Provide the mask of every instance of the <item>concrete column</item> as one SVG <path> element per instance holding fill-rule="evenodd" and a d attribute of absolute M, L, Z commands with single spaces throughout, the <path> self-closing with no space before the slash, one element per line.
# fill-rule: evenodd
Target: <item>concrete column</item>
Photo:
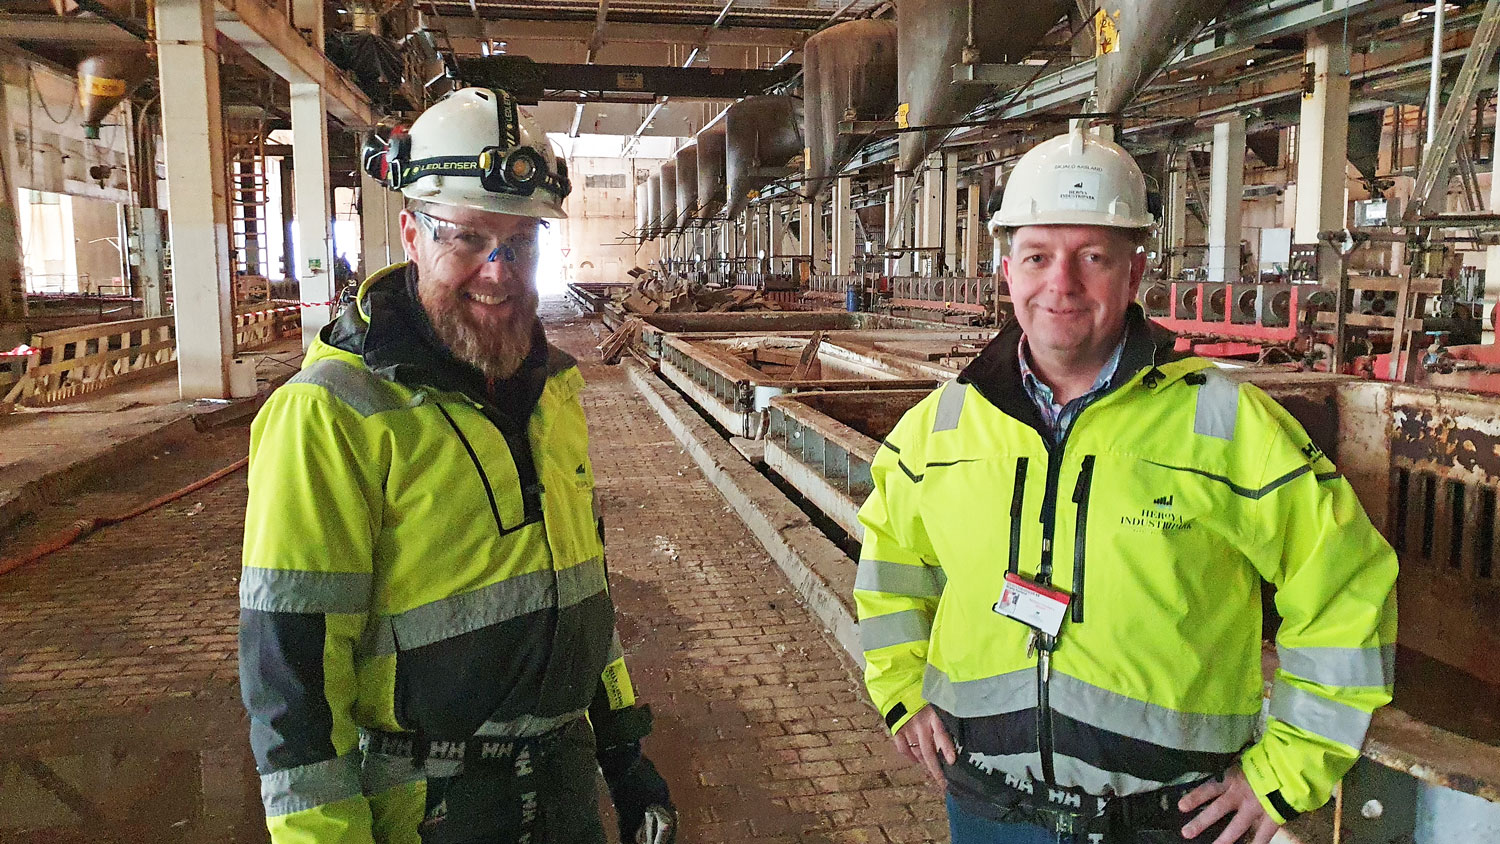
<path fill-rule="evenodd" d="M 823 227 L 821 198 L 810 201 L 804 201 L 799 204 L 799 253 L 805 256 L 810 256 L 810 272 L 816 274 L 826 273 L 828 269 L 827 246 L 827 237 Z"/>
<path fill-rule="evenodd" d="M 944 152 L 943 159 L 942 189 L 943 193 L 941 238 L 943 265 L 947 274 L 956 275 L 960 264 L 961 247 L 958 238 L 958 154 L 954 152 Z"/>
<path fill-rule="evenodd" d="M 917 208 L 917 226 L 916 245 L 923 250 L 915 255 L 915 264 L 921 275 L 935 275 L 940 253 L 943 243 L 943 202 L 944 198 L 943 155 L 940 151 L 928 157 L 922 179 L 919 204 Z"/>
<path fill-rule="evenodd" d="M 184 399 L 229 397 L 228 364 L 234 352 L 226 166 L 213 0 L 158 0 L 155 13 L 167 178 L 171 204 L 170 227 L 173 256 L 174 295 L 180 393 Z"/>
<path fill-rule="evenodd" d="M 1342 27 L 1331 26 L 1308 32 L 1306 61 L 1314 65 L 1314 89 L 1312 95 L 1303 95 L 1298 136 L 1296 212 L 1293 241 L 1298 244 L 1318 243 L 1317 235 L 1321 231 L 1344 228 L 1345 209 L 1349 96 L 1349 52 L 1344 40 Z M 1329 245 L 1319 244 L 1320 282 L 1337 286 L 1339 277 L 1337 254 Z"/>
<path fill-rule="evenodd" d="M 148 317 L 164 316 L 167 311 L 164 278 L 164 228 L 163 211 L 153 208 L 141 208 L 138 215 L 137 232 L 139 246 L 141 290 L 143 301 L 143 316 Z"/>
<path fill-rule="evenodd" d="M 849 275 L 854 273 L 857 230 L 852 202 L 852 176 L 842 176 L 834 182 L 832 205 L 833 220 L 832 243 L 832 266 L 831 271 L 833 275 Z"/>
<path fill-rule="evenodd" d="M 333 299 L 335 281 L 332 269 L 331 210 L 329 186 L 325 95 L 320 85 L 309 83 L 291 83 L 292 151 L 297 165 L 294 172 L 295 210 L 299 264 L 297 269 L 301 302 L 325 302 Z M 308 307 L 302 307 L 302 337 L 304 349 L 310 346 L 320 329 L 331 320 L 332 307 L 327 305 Z"/>
<path fill-rule="evenodd" d="M 404 258 L 399 233 L 399 214 L 402 204 L 400 195 L 385 188 L 382 184 L 366 175 L 361 173 L 360 187 L 362 256 L 359 276 L 366 277 L 389 264 L 399 261 Z"/>
<path fill-rule="evenodd" d="M 981 251 L 981 245 L 988 239 L 987 222 L 982 215 L 980 186 L 974 174 L 967 188 L 964 243 L 964 253 L 962 270 L 965 277 L 978 277 Z"/>
<path fill-rule="evenodd" d="M 767 261 L 768 267 L 767 272 L 774 273 L 782 271 L 780 256 L 785 253 L 784 240 L 786 227 L 777 202 L 772 201 L 765 203 L 767 210 Z"/>
<path fill-rule="evenodd" d="M 1166 228 L 1163 238 L 1163 248 L 1169 251 L 1168 277 L 1174 279 L 1181 278 L 1184 268 L 1185 258 L 1187 206 L 1188 160 L 1189 151 L 1183 149 L 1174 160 L 1168 175 L 1167 191 L 1164 199 L 1166 222 Z"/>
<path fill-rule="evenodd" d="M 1214 125 L 1211 169 L 1208 244 L 1208 281 L 1238 281 L 1239 265 L 1246 127 L 1244 117 L 1237 114 L 1231 118 Z"/>
<path fill-rule="evenodd" d="M 13 175 L 17 162 L 15 144 L 7 142 L 0 146 L 0 323 L 11 321 L 18 322 L 27 316 L 19 221 L 16 211 L 18 196 Z M 13 138 L 6 95 L 7 86 L 0 84 L 0 138 Z M 9 341 L 18 337 L 25 340 L 24 331 L 18 331 L 0 336 L 0 351 L 14 346 Z"/>

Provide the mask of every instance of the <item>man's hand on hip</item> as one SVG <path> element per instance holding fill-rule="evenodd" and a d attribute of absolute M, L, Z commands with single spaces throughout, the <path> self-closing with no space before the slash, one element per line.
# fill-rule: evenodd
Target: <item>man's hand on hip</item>
<path fill-rule="evenodd" d="M 1178 803 L 1179 810 L 1185 813 L 1204 807 L 1181 831 L 1184 838 L 1193 839 L 1222 818 L 1231 817 L 1228 825 L 1214 841 L 1201 844 L 1234 844 L 1248 834 L 1252 835 L 1251 844 L 1268 844 L 1279 827 L 1275 820 L 1268 814 L 1251 788 L 1239 766 L 1235 765 L 1228 770 L 1222 779 L 1206 782 L 1183 796 Z"/>
<path fill-rule="evenodd" d="M 900 753 L 924 767 L 935 782 L 941 785 L 944 781 L 939 753 L 949 766 L 956 763 L 956 750 L 951 738 L 932 707 L 928 705 L 923 707 L 892 736 Z"/>

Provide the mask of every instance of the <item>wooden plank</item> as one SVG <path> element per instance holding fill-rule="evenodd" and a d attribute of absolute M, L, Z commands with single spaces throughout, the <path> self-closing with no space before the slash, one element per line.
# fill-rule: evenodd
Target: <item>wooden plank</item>
<path fill-rule="evenodd" d="M 809 378 L 818 361 L 818 353 L 824 338 L 824 333 L 818 330 L 812 337 L 804 348 L 797 364 L 791 376 L 791 380 L 804 380 Z"/>
<path fill-rule="evenodd" d="M 33 336 L 32 346 L 40 348 L 52 347 L 131 331 L 153 329 L 174 324 L 175 317 L 161 317 L 137 319 L 87 325 L 40 333 Z"/>

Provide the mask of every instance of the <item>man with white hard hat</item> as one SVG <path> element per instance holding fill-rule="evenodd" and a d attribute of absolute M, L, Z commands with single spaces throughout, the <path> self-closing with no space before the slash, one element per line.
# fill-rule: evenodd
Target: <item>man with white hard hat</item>
<path fill-rule="evenodd" d="M 676 818 L 665 783 L 640 748 L 651 725 L 649 709 L 635 706 L 607 587 L 599 512 L 576 362 L 546 341 L 537 313 L 538 234 L 546 218 L 561 218 L 570 187 L 565 166 L 539 129 L 504 91 L 467 87 L 444 96 L 409 127 L 365 146 L 365 170 L 408 198 L 399 222 L 407 262 L 377 271 L 310 348 L 301 372 L 273 394 L 253 424 L 241 598 L 240 675 L 271 837 L 278 844 L 578 844 L 604 843 L 595 785 L 601 766 L 619 816 L 621 841 L 663 844 L 672 839 Z"/>
<path fill-rule="evenodd" d="M 1396 555 L 1368 521 L 1348 482 L 1289 414 L 1257 388 L 1228 378 L 1207 360 L 1175 354 L 1171 335 L 1147 321 L 1134 299 L 1145 268 L 1144 239 L 1151 224 L 1142 174 L 1125 149 L 1078 129 L 1030 149 L 1013 170 L 990 230 L 1010 240 L 1003 266 L 1016 316 L 973 363 L 902 417 L 872 464 L 873 492 L 859 513 L 865 532 L 855 588 L 868 687 L 900 750 L 945 785 L 954 844 L 1268 842 L 1282 823 L 1322 805 L 1357 756 L 1373 710 L 1391 700 Z M 1261 581 L 1275 585 L 1280 624 L 1268 716 L 1263 720 Z"/>

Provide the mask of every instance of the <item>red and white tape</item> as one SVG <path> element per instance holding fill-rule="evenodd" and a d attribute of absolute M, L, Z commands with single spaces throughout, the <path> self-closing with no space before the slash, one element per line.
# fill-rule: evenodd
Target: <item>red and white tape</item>
<path fill-rule="evenodd" d="M 0 351 L 0 357 L 26 357 L 40 352 L 41 350 L 37 348 L 31 347 L 24 343 L 11 350 L 7 351 Z"/>

